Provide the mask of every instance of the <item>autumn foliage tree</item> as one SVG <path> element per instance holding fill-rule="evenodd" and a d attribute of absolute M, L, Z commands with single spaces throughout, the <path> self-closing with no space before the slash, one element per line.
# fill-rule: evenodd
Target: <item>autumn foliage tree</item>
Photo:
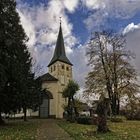
<path fill-rule="evenodd" d="M 134 68 L 131 64 L 130 62 L 134 57 L 134 56 L 131 52 L 126 49 L 126 44 L 125 39 L 122 35 L 105 32 L 96 32 L 93 36 L 93 38 L 92 38 L 87 46 L 87 50 L 88 64 L 89 65 L 91 66 L 91 70 L 88 74 L 87 78 L 86 79 L 86 89 L 85 93 L 87 94 L 91 94 L 104 95 L 110 99 L 110 103 L 113 116 L 119 114 L 120 102 L 121 97 L 127 96 L 130 99 L 134 97 L 138 92 L 139 91 L 139 87 L 137 83 L 137 76 L 136 72 Z"/>

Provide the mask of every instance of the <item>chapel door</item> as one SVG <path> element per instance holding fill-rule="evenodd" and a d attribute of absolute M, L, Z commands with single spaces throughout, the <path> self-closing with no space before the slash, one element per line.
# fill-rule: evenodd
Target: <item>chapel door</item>
<path fill-rule="evenodd" d="M 49 116 L 49 99 L 43 99 L 43 102 L 41 106 L 40 107 L 40 117 L 43 118 L 48 118 Z"/>

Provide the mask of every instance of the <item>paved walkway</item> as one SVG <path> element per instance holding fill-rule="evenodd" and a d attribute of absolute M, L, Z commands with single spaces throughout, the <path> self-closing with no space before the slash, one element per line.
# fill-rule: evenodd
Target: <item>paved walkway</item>
<path fill-rule="evenodd" d="M 69 134 L 62 129 L 62 128 L 57 125 L 57 120 L 47 119 L 48 120 L 43 120 L 44 122 L 40 127 L 38 130 L 37 135 L 38 135 L 37 140 L 73 140 L 69 135 Z"/>

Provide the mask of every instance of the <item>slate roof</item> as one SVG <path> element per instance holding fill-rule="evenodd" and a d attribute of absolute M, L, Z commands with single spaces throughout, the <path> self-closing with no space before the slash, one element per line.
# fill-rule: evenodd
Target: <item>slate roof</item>
<path fill-rule="evenodd" d="M 47 73 L 39 77 L 40 78 L 42 82 L 49 81 L 58 81 L 58 79 L 57 79 L 49 73 Z"/>
<path fill-rule="evenodd" d="M 60 27 L 58 36 L 56 45 L 53 57 L 50 62 L 48 66 L 48 67 L 57 61 L 60 61 L 66 63 L 70 65 L 72 65 L 72 64 L 67 57 L 65 52 L 65 48 L 64 43 L 62 30 L 61 25 L 60 23 Z"/>

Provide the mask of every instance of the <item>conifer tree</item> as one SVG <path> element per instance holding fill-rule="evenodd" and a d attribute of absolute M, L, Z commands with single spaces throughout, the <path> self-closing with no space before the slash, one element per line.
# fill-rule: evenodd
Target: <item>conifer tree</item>
<path fill-rule="evenodd" d="M 20 20 L 20 18 L 16 10 L 16 4 L 15 0 L 0 0 L 0 120 L 2 123 L 1 113 L 8 113 L 12 111 L 16 112 L 16 111 L 21 109 L 22 108 L 23 108 L 25 113 L 25 110 L 30 107 L 33 106 L 35 100 L 35 103 L 36 101 L 36 94 L 32 94 L 31 90 L 33 86 L 37 86 L 33 83 L 35 83 L 34 75 L 32 74 L 31 69 L 32 64 L 31 63 L 32 60 L 29 53 L 27 48 L 26 43 L 28 39 L 22 27 Z M 26 114 L 25 114 L 25 121 L 26 119 Z M 35 98 L 33 102 L 34 97 L 35 97 Z"/>

